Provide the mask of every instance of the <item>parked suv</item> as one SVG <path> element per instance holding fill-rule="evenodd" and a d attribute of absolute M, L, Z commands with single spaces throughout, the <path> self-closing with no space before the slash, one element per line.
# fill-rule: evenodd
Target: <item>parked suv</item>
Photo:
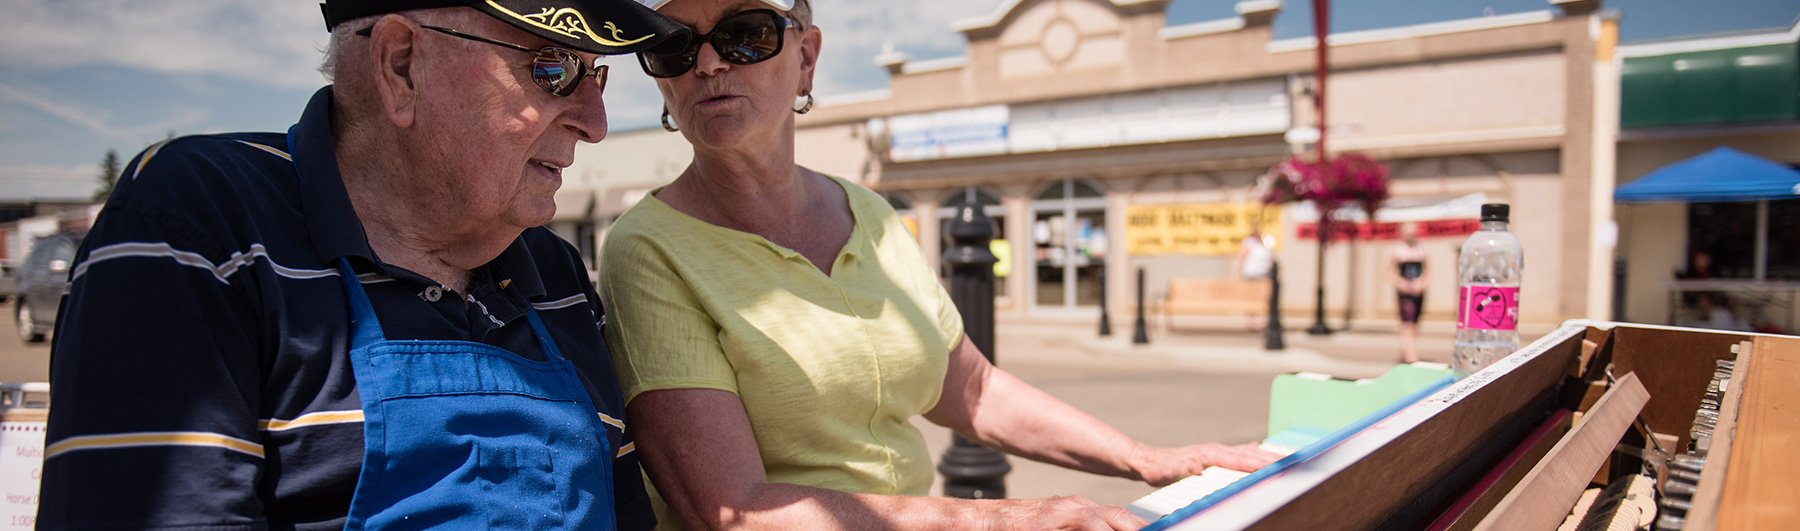
<path fill-rule="evenodd" d="M 14 314 L 21 339 L 31 343 L 42 342 L 54 325 L 65 289 L 69 280 L 71 264 L 85 233 L 60 233 L 36 239 L 18 271 L 18 290 L 14 303 Z"/>
<path fill-rule="evenodd" d="M 13 261 L 9 259 L 0 259 L 0 302 L 5 302 L 11 299 L 17 293 L 17 267 Z"/>

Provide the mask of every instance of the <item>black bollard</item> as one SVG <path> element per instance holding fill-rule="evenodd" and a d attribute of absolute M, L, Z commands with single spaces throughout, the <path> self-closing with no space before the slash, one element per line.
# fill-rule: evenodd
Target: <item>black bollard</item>
<path fill-rule="evenodd" d="M 1279 263 L 1276 261 L 1271 263 L 1269 274 L 1270 288 L 1270 297 L 1268 307 L 1268 317 L 1264 332 L 1265 350 L 1276 351 L 1285 349 L 1282 323 L 1280 317 L 1280 288 Z"/>
<path fill-rule="evenodd" d="M 950 293 L 963 319 L 965 332 L 973 343 L 992 363 L 995 358 L 994 331 L 995 326 L 993 305 L 995 293 L 994 263 L 998 262 L 989 245 L 995 234 L 993 224 L 979 206 L 971 203 L 958 210 L 947 229 L 953 243 L 945 258 L 951 269 Z M 944 494 L 950 497 L 972 499 L 999 499 L 1005 497 L 1004 477 L 1011 469 L 1004 455 L 953 434 L 953 445 L 943 455 L 937 470 L 944 476 Z"/>
<path fill-rule="evenodd" d="M 1099 284 L 1099 294 L 1100 316 L 1098 335 L 1102 337 L 1108 337 L 1112 334 L 1109 314 L 1108 299 L 1107 295 L 1108 291 L 1108 283 L 1105 274 L 1101 274 L 1098 280 Z"/>
<path fill-rule="evenodd" d="M 1149 344 L 1145 315 L 1145 271 L 1141 266 L 1137 272 L 1136 307 L 1136 315 L 1134 321 L 1134 333 L 1132 343 L 1137 344 Z"/>
<path fill-rule="evenodd" d="M 1312 335 L 1329 335 L 1333 331 L 1325 324 L 1325 290 L 1323 284 L 1325 280 L 1324 274 L 1325 264 L 1325 249 L 1330 237 L 1329 225 L 1323 217 L 1319 225 L 1318 246 L 1317 251 L 1318 265 L 1315 281 L 1315 316 L 1314 324 L 1306 331 Z"/>

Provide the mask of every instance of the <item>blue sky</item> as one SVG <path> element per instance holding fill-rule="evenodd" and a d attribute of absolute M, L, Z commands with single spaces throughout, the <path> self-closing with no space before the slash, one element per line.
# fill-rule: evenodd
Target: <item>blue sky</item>
<path fill-rule="evenodd" d="M 315 0 L 12 0 L 0 22 L 0 200 L 82 197 L 92 192 L 99 159 L 111 148 L 127 159 L 148 144 L 169 135 L 234 131 L 280 131 L 292 124 L 309 95 L 325 82 L 315 69 L 326 37 Z M 827 32 L 817 92 L 825 101 L 832 95 L 886 88 L 886 74 L 872 63 L 885 41 L 917 60 L 961 55 L 963 42 L 952 21 L 991 13 L 1006 0 L 814 0 L 816 22 Z M 1627 43 L 1715 33 L 1790 27 L 1800 15 L 1800 0 L 1606 0 L 1605 7 L 1621 12 L 1621 39 Z M 1465 18 L 1553 9 L 1547 0 L 1338 0 L 1333 3 L 1333 31 L 1344 32 Z M 606 97 L 614 131 L 654 126 L 661 103 L 653 85 L 628 57 L 618 57 Z M 1235 0 L 1171 0 L 1168 22 L 1170 26 L 1233 17 Z M 1310 1 L 1288 0 L 1275 23 L 1276 39 L 1311 35 Z"/>

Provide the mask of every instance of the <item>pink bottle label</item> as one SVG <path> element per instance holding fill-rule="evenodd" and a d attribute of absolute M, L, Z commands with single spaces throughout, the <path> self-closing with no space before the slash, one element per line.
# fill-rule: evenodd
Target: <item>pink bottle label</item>
<path fill-rule="evenodd" d="M 1517 328 L 1519 287 L 1472 285 L 1462 287 L 1459 292 L 1457 327 L 1462 328 L 1497 330 L 1513 330 Z"/>

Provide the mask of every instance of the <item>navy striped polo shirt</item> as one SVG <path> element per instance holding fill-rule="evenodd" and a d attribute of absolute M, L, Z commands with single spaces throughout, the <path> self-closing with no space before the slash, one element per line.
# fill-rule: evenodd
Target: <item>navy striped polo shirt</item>
<path fill-rule="evenodd" d="M 337 168 L 330 127 L 331 87 L 314 95 L 291 134 L 253 133 L 181 137 L 150 147 L 130 162 L 76 258 L 51 353 L 51 401 L 39 513 L 43 528 L 342 528 L 363 457 L 362 411 L 347 351 L 348 311 L 336 264 L 348 256 L 391 339 L 474 340 L 542 360 L 525 311 L 536 308 L 563 354 L 577 366 L 617 452 L 614 470 L 619 528 L 651 528 L 655 522 L 623 413 L 623 402 L 601 331 L 602 308 L 576 249 L 542 227 L 527 230 L 496 258 L 473 272 L 466 297 L 442 290 L 438 283 L 375 258 Z"/>

